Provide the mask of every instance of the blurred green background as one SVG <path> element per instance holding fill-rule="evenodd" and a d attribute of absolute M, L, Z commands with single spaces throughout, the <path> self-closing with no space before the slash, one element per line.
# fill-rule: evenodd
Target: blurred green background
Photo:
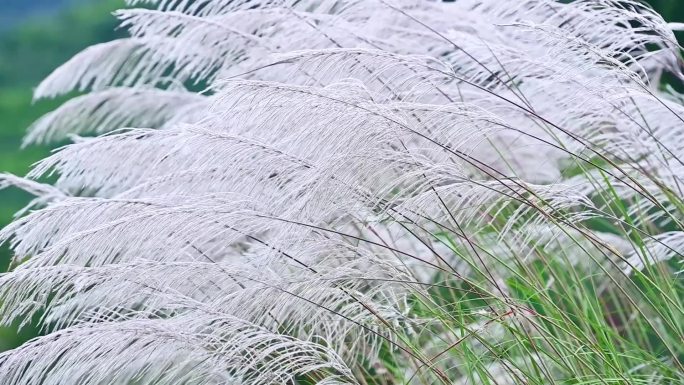
<path fill-rule="evenodd" d="M 50 148 L 32 147 L 20 151 L 21 140 L 27 127 L 40 116 L 61 104 L 64 100 L 40 101 L 32 104 L 31 94 L 33 87 L 53 69 L 87 46 L 119 37 L 124 32 L 116 30 L 116 22 L 110 13 L 123 5 L 124 0 L 0 0 L 0 171 L 23 175 L 28 171 L 31 164 L 48 154 Z M 0 190 L 0 229 L 12 219 L 13 214 L 29 202 L 29 196 L 15 189 Z M 684 0 L 653 0 L 649 3 L 669 21 L 684 21 Z M 36 335 L 38 331 L 28 328 L 17 333 L 16 328 L 0 329 L 0 351 L 11 348 Z M 5 271 L 9 263 L 9 252 L 6 244 L 0 247 L 0 272 Z"/>
<path fill-rule="evenodd" d="M 24 175 L 33 163 L 49 153 L 50 148 L 32 147 L 20 150 L 21 141 L 27 127 L 40 116 L 61 104 L 65 100 L 51 100 L 32 103 L 32 89 L 56 67 L 84 48 L 92 44 L 110 40 L 124 33 L 116 30 L 116 22 L 110 13 L 124 4 L 123 0 L 0 0 L 0 171 Z M 0 190 L 0 227 L 4 227 L 11 220 L 14 213 L 29 202 L 30 197 L 16 189 Z M 11 348 L 36 335 L 36 330 L 27 329 L 18 334 L 14 328 L 0 329 L 0 351 Z M 9 263 L 9 251 L 6 244 L 0 247 L 0 271 L 5 271 Z"/>

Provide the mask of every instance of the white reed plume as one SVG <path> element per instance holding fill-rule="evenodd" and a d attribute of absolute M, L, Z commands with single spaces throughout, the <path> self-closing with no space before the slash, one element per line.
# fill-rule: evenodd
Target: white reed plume
<path fill-rule="evenodd" d="M 0 242 L 9 242 L 14 255 L 12 270 L 0 276 L 0 324 L 40 324 L 46 334 L 0 356 L 1 384 L 419 384 L 675 383 L 683 378 L 681 285 L 673 278 L 683 254 L 684 96 L 662 85 L 663 76 L 681 80 L 679 48 L 671 26 L 651 9 L 633 0 L 459 0 L 452 2 L 401 0 L 128 0 L 129 8 L 114 13 L 131 37 L 89 47 L 49 75 L 35 90 L 35 98 L 82 93 L 36 122 L 26 136 L 25 145 L 77 139 L 36 164 L 26 178 L 0 175 L 0 188 L 18 186 L 38 197 L 0 233 Z M 627 309 L 617 318 L 606 310 L 617 303 Z M 626 328 L 630 321 L 645 331 L 643 336 Z M 573 297 L 591 302 L 576 306 Z"/>

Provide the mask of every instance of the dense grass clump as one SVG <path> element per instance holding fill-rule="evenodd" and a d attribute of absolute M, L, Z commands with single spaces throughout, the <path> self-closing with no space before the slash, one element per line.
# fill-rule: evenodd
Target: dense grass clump
<path fill-rule="evenodd" d="M 366 0 L 128 0 L 131 7 L 115 13 L 131 37 L 89 47 L 53 72 L 35 90 L 36 99 L 81 93 L 31 125 L 25 145 L 73 141 L 35 165 L 25 178 L 5 174 L 0 183 L 25 189 L 37 197 L 0 235 L 13 249 L 12 271 L 0 277 L 0 322 L 40 326 L 46 334 L 0 356 L 0 384 L 378 384 L 678 384 L 684 382 L 684 289 L 679 278 L 684 250 L 684 97 L 663 84 L 662 77 L 682 78 L 680 50 L 670 26 L 652 10 L 634 1 L 464 0 L 453 2 Z"/>

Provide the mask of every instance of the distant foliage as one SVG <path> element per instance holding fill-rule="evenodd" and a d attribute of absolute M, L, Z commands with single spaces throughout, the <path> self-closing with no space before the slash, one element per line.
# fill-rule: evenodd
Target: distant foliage
<path fill-rule="evenodd" d="M 62 7 L 69 1 L 67 0 L 4 0 L 2 7 L 2 13 L 0 16 L 0 20 L 3 24 L 0 27 L 0 31 L 4 30 L 9 26 L 6 24 L 14 24 L 18 21 L 31 15 L 37 13 L 53 11 Z"/>
<path fill-rule="evenodd" d="M 677 384 L 684 380 L 684 291 L 678 278 L 684 250 L 682 184 L 684 180 L 684 97 L 661 83 L 663 75 L 682 79 L 680 49 L 670 25 L 648 7 L 630 0 L 585 0 L 567 4 L 550 0 L 461 0 L 451 3 L 410 0 L 128 0 L 131 7 L 115 13 L 131 36 L 89 47 L 58 68 L 35 89 L 35 99 L 83 92 L 31 125 L 24 145 L 73 141 L 38 163 L 25 178 L 4 174 L 0 187 L 17 186 L 36 197 L 0 235 L 12 247 L 13 269 L 0 277 L 0 323 L 40 324 L 46 334 L 0 356 L 0 383 L 5 384 L 453 384 Z"/>

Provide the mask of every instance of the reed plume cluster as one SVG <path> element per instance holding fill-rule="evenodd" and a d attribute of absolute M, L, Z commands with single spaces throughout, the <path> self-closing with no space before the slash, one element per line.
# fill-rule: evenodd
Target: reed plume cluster
<path fill-rule="evenodd" d="M 35 99 L 76 95 L 29 127 L 24 145 L 68 143 L 40 162 L 24 177 L 3 174 L 0 187 L 16 186 L 36 197 L 0 234 L 0 241 L 9 243 L 14 257 L 10 272 L 0 276 L 0 324 L 39 325 L 44 335 L 0 355 L 0 384 L 91 384 L 388 385 L 411 384 L 682 384 L 684 377 L 684 283 L 680 278 L 684 249 L 684 96 L 670 86 L 684 78 L 675 29 L 649 7 L 633 0 L 459 0 L 452 2 L 413 0 L 128 0 L 128 6 L 114 14 L 131 37 L 91 46 L 54 71 L 35 90 Z"/>

